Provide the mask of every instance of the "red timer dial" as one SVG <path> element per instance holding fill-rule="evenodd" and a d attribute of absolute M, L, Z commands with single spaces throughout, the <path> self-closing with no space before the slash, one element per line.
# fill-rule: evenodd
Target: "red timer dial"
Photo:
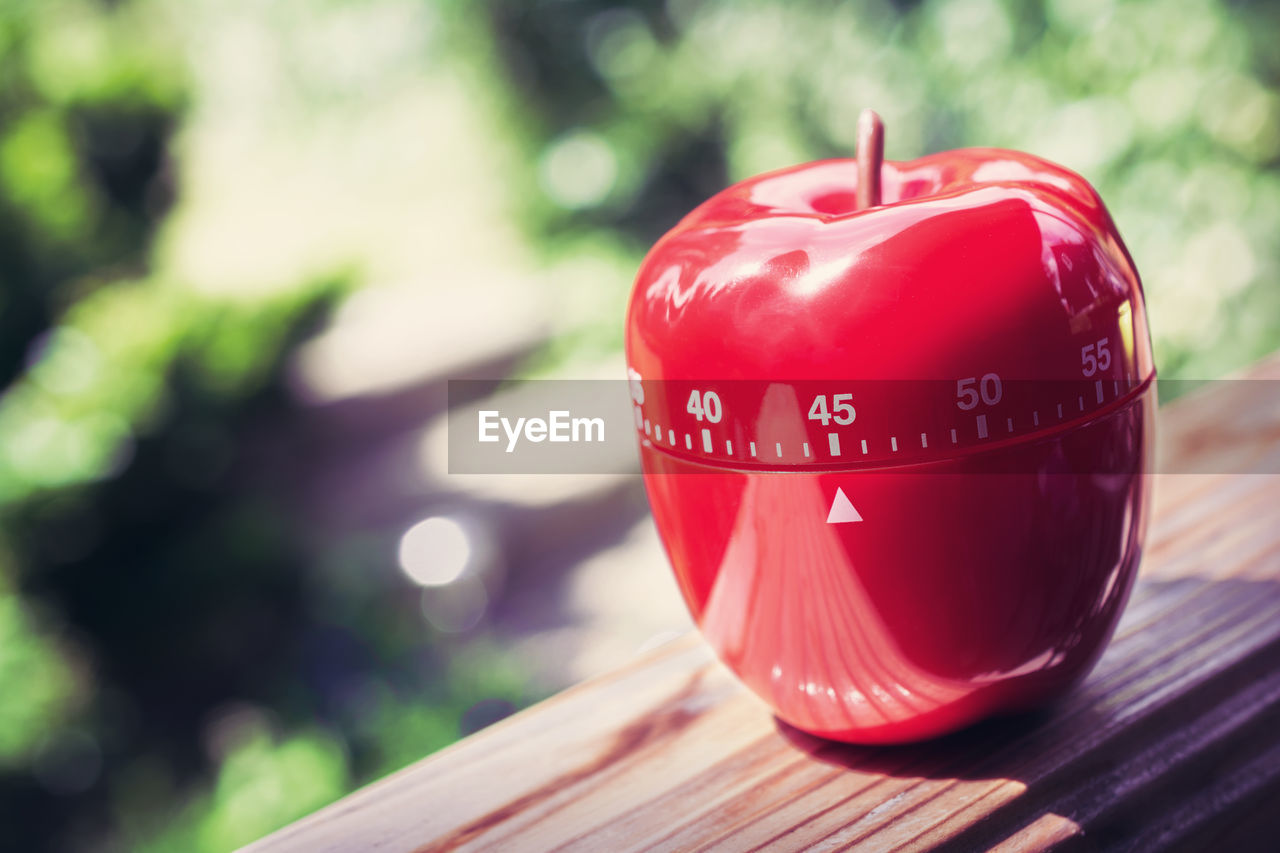
<path fill-rule="evenodd" d="M 646 487 L 658 527 L 687 604 L 715 652 L 786 722 L 819 736 L 864 743 L 910 741 L 946 733 L 991 714 L 1042 704 L 1088 673 L 1111 635 L 1134 579 L 1146 526 L 1155 404 L 1154 373 L 1140 279 L 1101 199 L 1080 175 L 1026 154 L 989 148 L 946 152 L 907 163 L 879 162 L 878 121 L 871 116 L 857 160 L 821 161 L 759 176 L 729 188 L 698 207 L 655 245 L 639 271 L 627 317 L 627 352 Z"/>

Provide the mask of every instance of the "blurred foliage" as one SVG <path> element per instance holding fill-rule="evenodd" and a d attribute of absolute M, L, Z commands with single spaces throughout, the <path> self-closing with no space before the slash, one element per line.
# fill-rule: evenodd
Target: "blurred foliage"
<path fill-rule="evenodd" d="M 526 218 L 547 243 L 595 233 L 641 250 L 700 201 L 732 181 L 805 160 L 852 156 L 859 109 L 874 106 L 887 122 L 887 157 L 904 160 L 957 146 L 992 146 L 1028 150 L 1082 172 L 1105 198 L 1144 276 L 1161 375 L 1206 378 L 1247 363 L 1280 343 L 1280 117 L 1280 12 L 1274 4 L 1204 0 L 930 0 L 924 3 L 859 0 L 837 4 L 676 0 L 618 5 L 606 2 L 536 3 L 496 0 L 485 5 L 497 46 L 491 57 L 507 71 L 509 110 L 537 153 L 525 177 Z"/>
<path fill-rule="evenodd" d="M 435 649 L 415 598 L 383 580 L 337 583 L 368 571 L 368 553 L 334 554 L 318 567 L 290 488 L 306 465 L 306 443 L 263 446 L 268 424 L 293 432 L 298 413 L 282 382 L 289 351 L 355 282 L 344 270 L 318 277 L 309 268 L 259 294 L 201 292 L 156 263 L 155 240 L 181 193 L 171 153 L 191 102 L 188 62 L 177 50 L 172 3 L 4 0 L 0 7 L 0 387 L 0 819 L 7 849 L 221 850 L 244 844 L 526 702 L 522 678 L 482 647 L 450 660 Z"/>
<path fill-rule="evenodd" d="M 526 370 L 548 371 L 618 351 L 628 280 L 646 246 L 696 204 L 734 180 L 812 158 L 850 156 L 859 109 L 872 105 L 886 118 L 891 159 L 971 144 L 1026 149 L 1078 170 L 1101 190 L 1143 274 L 1163 376 L 1214 377 L 1280 344 L 1280 12 L 1272 3 L 1214 0 L 852 0 L 846 3 L 547 0 L 181 3 L 176 0 L 0 0 L 0 550 L 0 824 L 15 849 L 224 850 L 253 839 L 508 712 L 531 698 L 523 676 L 482 643 L 446 653 L 402 581 L 385 580 L 386 555 L 358 544 L 317 554 L 294 504 L 310 450 L 305 422 L 281 381 L 290 351 L 362 278 L 299 250 L 312 229 L 354 240 L 331 213 L 354 199 L 319 205 L 306 193 L 292 231 L 259 238 L 287 247 L 265 275 L 285 279 L 236 295 L 198 288 L 165 261 L 164 229 L 192 211 L 178 174 L 205 187 L 234 182 L 235 174 L 186 174 L 174 164 L 180 140 L 201 151 L 193 110 L 234 111 L 218 75 L 303 92 L 279 117 L 267 97 L 246 124 L 268 124 L 288 162 L 296 149 L 313 159 L 306 181 L 330 172 L 328 157 L 347 157 L 328 125 L 351 123 L 349 108 L 384 95 L 393 119 L 403 113 L 386 55 L 421 50 L 419 73 L 463 80 L 475 99 L 450 101 L 516 151 L 481 189 L 510 209 L 561 308 L 560 333 Z M 222 17 L 237 36 L 208 79 L 194 73 L 183 20 L 206 21 Z M 288 62 L 268 62 L 272 34 L 309 25 L 319 34 Z M 507 220 L 493 224 L 492 255 L 523 257 Z M 242 258 L 241 244 L 200 245 L 202 262 Z M 446 183 L 456 165 L 446 160 L 425 177 L 424 184 Z M 368 229 L 385 231 L 405 217 L 397 207 Z M 268 424 L 297 439 L 285 446 L 270 443 Z M 417 41 L 403 37 L 405 22 L 434 31 Z M 272 168 L 237 162 L 252 182 Z M 351 32 L 396 43 L 352 45 Z M 447 233 L 453 209 L 432 224 Z"/>

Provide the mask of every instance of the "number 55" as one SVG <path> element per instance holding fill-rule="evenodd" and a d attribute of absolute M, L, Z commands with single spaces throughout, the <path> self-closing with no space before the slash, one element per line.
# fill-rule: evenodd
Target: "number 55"
<path fill-rule="evenodd" d="M 1082 362 L 1082 369 L 1084 377 L 1090 377 L 1094 375 L 1100 370 L 1106 371 L 1111 366 L 1111 356 L 1108 346 L 1109 339 L 1104 337 L 1095 344 L 1090 344 L 1083 347 L 1081 352 Z"/>

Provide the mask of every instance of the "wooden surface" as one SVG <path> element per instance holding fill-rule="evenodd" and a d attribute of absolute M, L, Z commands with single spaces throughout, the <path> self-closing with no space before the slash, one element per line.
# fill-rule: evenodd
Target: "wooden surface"
<path fill-rule="evenodd" d="M 1173 403 L 1161 411 L 1161 454 L 1178 468 L 1214 473 L 1158 475 L 1154 515 L 1141 577 L 1113 642 L 1089 679 L 1056 708 L 1036 716 L 993 721 L 938 741 L 909 747 L 864 748 L 824 743 L 780 725 L 692 636 L 676 641 L 607 676 L 582 684 L 415 764 L 256 843 L 254 851 L 586 850 L 919 849 L 1280 849 L 1280 475 L 1244 472 L 1280 470 L 1280 406 L 1245 383 L 1223 382 Z M 1280 358 L 1274 357 L 1249 371 L 1249 377 L 1280 379 Z"/>

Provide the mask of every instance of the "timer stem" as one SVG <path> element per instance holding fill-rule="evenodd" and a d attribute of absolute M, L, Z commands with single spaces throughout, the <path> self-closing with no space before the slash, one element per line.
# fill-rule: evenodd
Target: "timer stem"
<path fill-rule="evenodd" d="M 860 115 L 857 128 L 857 147 L 856 152 L 858 169 L 857 192 L 857 209 L 861 210 L 881 205 L 881 168 L 883 160 L 884 138 L 884 125 L 879 115 L 871 109 L 864 109 Z"/>

